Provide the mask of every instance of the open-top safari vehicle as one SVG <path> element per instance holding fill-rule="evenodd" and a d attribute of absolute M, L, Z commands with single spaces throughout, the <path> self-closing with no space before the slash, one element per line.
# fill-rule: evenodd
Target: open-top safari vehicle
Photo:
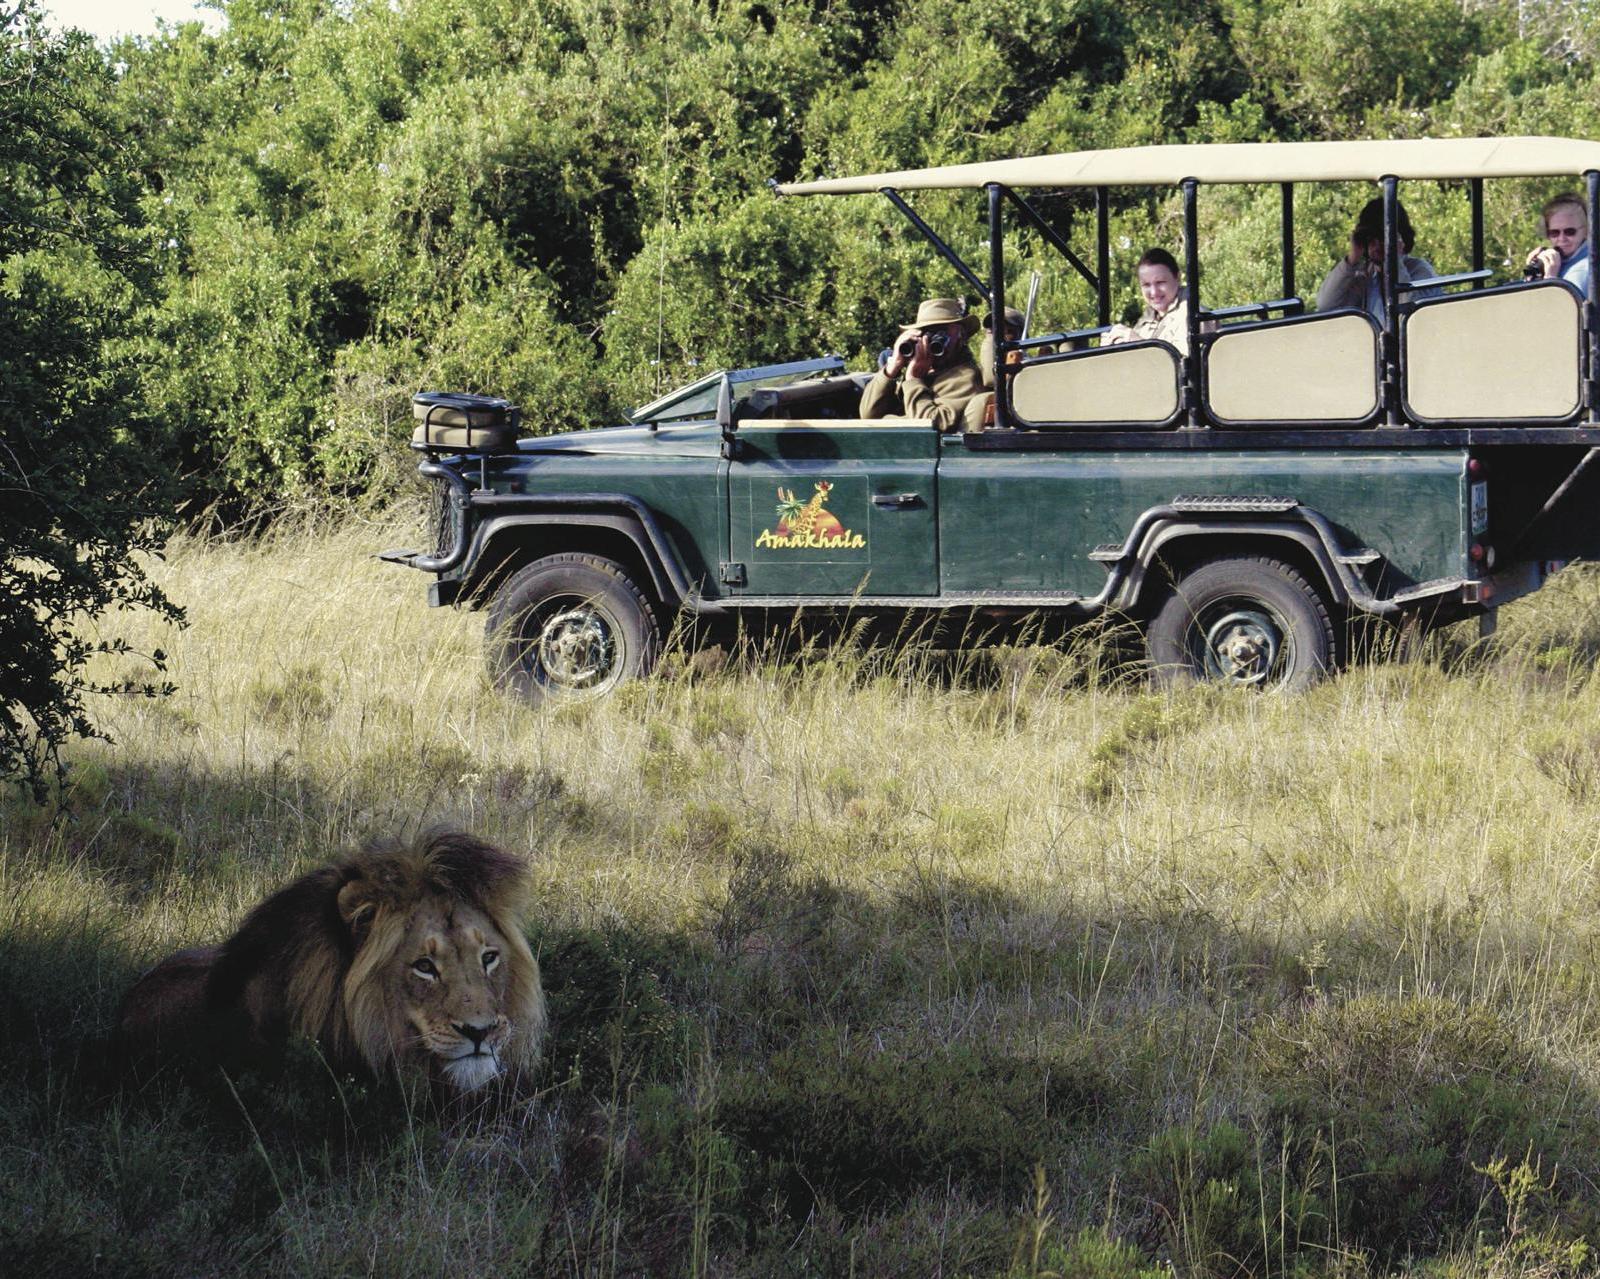
<path fill-rule="evenodd" d="M 943 436 L 924 420 L 858 418 L 861 375 L 834 358 L 712 374 L 633 413 L 633 426 L 518 439 L 518 411 L 501 401 L 445 394 L 418 395 L 415 446 L 440 495 L 435 549 L 388 557 L 435 574 L 430 602 L 488 606 L 492 673 L 529 697 L 594 694 L 651 667 L 667 620 L 680 612 L 711 620 L 809 610 L 1040 615 L 1078 622 L 1113 609 L 1141 623 L 1157 675 L 1298 688 L 1338 665 L 1352 619 L 1433 623 L 1483 614 L 1540 586 L 1546 563 L 1599 554 L 1600 275 L 1591 274 L 1587 298 L 1559 279 L 1493 285 L 1484 264 L 1483 181 L 1498 178 L 1568 178 L 1586 192 L 1590 260 L 1600 257 L 1600 143 L 1554 138 L 1200 145 L 1074 153 L 786 185 L 783 195 L 882 193 L 902 210 L 994 315 L 1006 305 L 1008 229 L 1024 225 L 1055 248 L 1095 290 L 1097 327 L 994 342 L 992 426 Z M 1189 354 L 1161 340 L 1090 346 L 1110 318 L 1108 189 L 1125 185 L 1182 190 Z M 1294 185 L 1323 181 L 1374 181 L 1384 203 L 1383 322 L 1356 308 L 1308 314 L 1294 281 Z M 1282 189 L 1282 296 L 1208 311 L 1197 221 L 1205 185 L 1271 183 Z M 1472 206 L 1471 270 L 1409 282 L 1399 272 L 1398 195 L 1405 180 L 1460 181 Z M 979 188 L 988 201 L 989 261 L 981 275 L 911 209 L 904 191 Z M 1076 189 L 1094 192 L 1097 236 L 1091 268 L 1025 194 Z"/>

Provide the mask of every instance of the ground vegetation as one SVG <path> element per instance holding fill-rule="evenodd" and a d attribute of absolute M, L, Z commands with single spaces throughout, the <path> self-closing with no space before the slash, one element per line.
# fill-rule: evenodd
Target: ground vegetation
<path fill-rule="evenodd" d="M 83 742 L 57 814 L 19 801 L 0 807 L 0 1240 L 31 1273 L 433 1274 L 457 1268 L 557 1275 L 919 1275 L 1544 1277 L 1591 1274 L 1600 1237 L 1600 949 L 1596 935 L 1600 574 L 1577 568 L 1509 610 L 1494 645 L 1452 634 L 1412 662 L 1362 667 L 1297 698 L 1150 689 L 1117 673 L 1115 646 L 1011 647 L 963 657 L 917 647 L 791 652 L 669 649 L 663 672 L 602 702 L 533 713 L 484 686 L 479 617 L 418 609 L 415 581 L 363 552 L 407 531 L 349 524 L 245 540 L 180 540 L 153 578 L 192 607 L 186 632 L 145 616 L 132 638 L 170 651 L 176 696 L 113 706 L 116 747 Z M 102 1051 L 118 999 L 142 967 L 179 946 L 224 938 L 263 894 L 360 839 L 442 821 L 536 857 L 531 927 L 552 1015 L 542 1072 L 524 1101 L 491 1115 L 442 1117 L 398 1088 L 334 1070 L 304 1046 L 278 1069 L 121 1084 Z M 99 679 L 142 678 L 135 657 L 101 655 Z"/>

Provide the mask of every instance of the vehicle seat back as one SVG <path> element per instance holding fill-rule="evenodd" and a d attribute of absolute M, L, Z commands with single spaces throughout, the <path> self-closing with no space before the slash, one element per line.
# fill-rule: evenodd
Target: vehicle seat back
<path fill-rule="evenodd" d="M 1020 425 L 1117 426 L 1156 429 L 1174 424 L 1179 410 L 1180 359 L 1177 350 L 1165 342 L 1148 341 L 1049 356 L 1025 362 L 1012 379 L 1011 408 Z"/>
<path fill-rule="evenodd" d="M 1557 279 L 1457 294 L 1423 302 L 1404 318 L 1402 332 L 1404 400 L 1408 417 L 1427 423 L 1490 420 L 1563 420 L 1573 417 L 1581 408 L 1581 302 L 1575 290 Z"/>
<path fill-rule="evenodd" d="M 1361 425 L 1376 414 L 1379 403 L 1379 331 L 1372 319 L 1362 311 L 1342 311 L 1222 328 L 1205 348 L 1205 406 L 1215 422 L 1228 426 L 1282 423 L 1323 423 L 1342 426 Z"/>

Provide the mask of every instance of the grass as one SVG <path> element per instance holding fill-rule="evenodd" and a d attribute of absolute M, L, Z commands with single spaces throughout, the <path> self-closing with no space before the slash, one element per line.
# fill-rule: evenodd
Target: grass
<path fill-rule="evenodd" d="M 1491 646 L 1449 637 L 1414 663 L 1362 667 L 1298 699 L 1149 691 L 1130 678 L 1084 676 L 1103 649 L 1003 649 L 953 663 L 913 647 L 889 655 L 848 645 L 803 659 L 674 653 L 662 675 L 600 703 L 532 713 L 484 687 L 480 616 L 425 609 L 422 577 L 371 559 L 406 530 L 357 522 L 284 531 L 261 542 L 179 542 L 156 573 L 193 620 L 181 633 L 129 619 L 136 647 L 172 653 L 176 696 L 107 706 L 115 746 L 81 745 L 57 815 L 7 801 L 0 822 L 0 1244 L 9 1265 L 38 1274 L 428 1274 L 490 1270 L 561 1275 L 1555 1276 L 1591 1273 L 1600 1239 L 1600 680 L 1600 572 L 1574 569 L 1507 614 Z M 551 1002 L 554 1032 L 537 1103 L 485 1120 L 445 1123 L 378 1083 L 333 1078 L 306 1047 L 280 1073 L 122 1087 L 101 1051 L 119 997 L 139 968 L 175 947 L 220 938 L 263 893 L 356 840 L 454 822 L 536 858 L 539 903 L 532 927 Z"/>

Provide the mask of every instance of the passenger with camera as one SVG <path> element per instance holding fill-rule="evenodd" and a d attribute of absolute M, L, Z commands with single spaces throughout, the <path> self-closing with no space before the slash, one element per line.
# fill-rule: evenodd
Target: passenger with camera
<path fill-rule="evenodd" d="M 1586 296 L 1590 270 L 1587 212 L 1583 198 L 1573 193 L 1563 193 L 1546 202 L 1541 212 L 1540 227 L 1549 244 L 1529 251 L 1523 277 L 1529 280 L 1560 278 Z"/>
<path fill-rule="evenodd" d="M 1375 197 L 1364 205 L 1355 224 L 1347 251 L 1322 282 L 1318 292 L 1316 310 L 1323 311 L 1349 308 L 1364 309 L 1380 327 L 1384 324 L 1386 311 L 1383 288 L 1383 200 Z M 1434 277 L 1437 273 L 1429 261 L 1411 255 L 1415 244 L 1415 231 L 1404 206 L 1396 204 L 1396 224 L 1399 242 L 1398 283 L 1404 283 Z M 1408 292 L 1408 297 L 1413 300 L 1438 296 L 1441 291 L 1437 286 Z"/>
<path fill-rule="evenodd" d="M 898 416 L 930 420 L 942 434 L 961 428 L 967 401 L 984 389 L 981 375 L 966 343 L 979 327 L 979 320 L 958 299 L 938 298 L 923 301 L 913 322 L 903 328 L 861 397 L 860 414 L 865 420 Z"/>

